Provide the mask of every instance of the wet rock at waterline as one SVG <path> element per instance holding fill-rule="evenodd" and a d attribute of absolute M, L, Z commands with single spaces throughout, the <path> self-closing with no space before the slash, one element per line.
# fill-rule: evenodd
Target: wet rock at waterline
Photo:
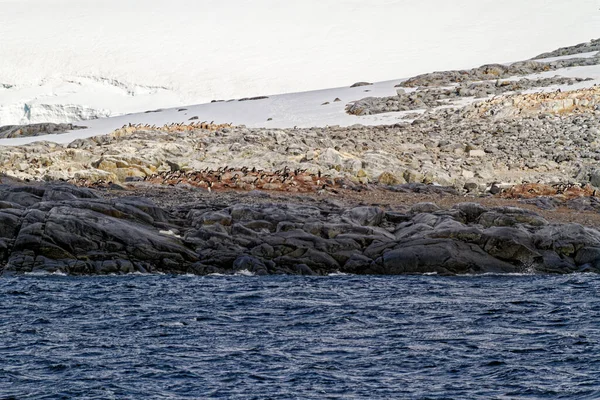
<path fill-rule="evenodd" d="M 533 212 L 512 207 L 487 208 L 473 203 L 458 204 L 448 210 L 431 203 L 419 203 L 402 212 L 374 206 L 344 207 L 329 201 L 304 204 L 270 202 L 268 197 L 258 202 L 223 203 L 208 196 L 203 202 L 162 208 L 141 197 L 102 198 L 96 191 L 64 184 L 31 186 L 0 185 L 0 260 L 3 274 L 43 271 L 76 274 L 115 274 L 137 272 L 191 273 L 195 274 L 228 273 L 245 270 L 259 274 L 325 274 L 338 271 L 359 274 L 416 274 L 427 273 L 450 274 L 505 272 L 565 273 L 600 270 L 600 231 L 574 224 L 552 224 Z"/>

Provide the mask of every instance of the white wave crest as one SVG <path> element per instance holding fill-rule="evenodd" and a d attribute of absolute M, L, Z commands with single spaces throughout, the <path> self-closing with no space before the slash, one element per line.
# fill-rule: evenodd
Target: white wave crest
<path fill-rule="evenodd" d="M 250 271 L 246 269 L 245 269 L 237 271 L 234 275 L 237 276 L 255 276 L 255 273 Z"/>
<path fill-rule="evenodd" d="M 326 276 L 334 277 L 339 276 L 351 276 L 355 274 L 346 273 L 338 271 L 330 273 Z"/>

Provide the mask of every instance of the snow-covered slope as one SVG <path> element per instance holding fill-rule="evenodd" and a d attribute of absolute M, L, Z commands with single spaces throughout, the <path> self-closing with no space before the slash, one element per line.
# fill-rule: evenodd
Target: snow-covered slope
<path fill-rule="evenodd" d="M 59 122 L 207 102 L 211 100 L 294 92 L 349 85 L 357 81 L 382 81 L 434 70 L 470 67 L 484 63 L 518 60 L 558 47 L 588 40 L 597 36 L 599 26 L 598 0 L 561 1 L 557 0 L 505 0 L 500 6 L 496 0 L 463 0 L 455 1 L 425 0 L 307 0 L 291 2 L 275 0 L 148 0 L 0 0 L 0 125 L 36 122 Z M 276 110 L 284 107 L 271 96 L 273 124 L 277 123 Z M 238 106 L 241 114 L 257 106 L 249 102 Z M 212 113 L 224 106 L 217 104 L 206 110 Z M 226 120 L 236 121 L 236 114 Z"/>
<path fill-rule="evenodd" d="M 381 97 L 394 96 L 397 90 L 395 86 L 403 80 L 377 82 L 369 86 L 345 87 L 314 91 L 271 96 L 258 100 L 218 102 L 164 109 L 160 109 L 108 118 L 103 118 L 81 122 L 87 129 L 77 130 L 62 134 L 55 134 L 33 137 L 26 137 L 7 139 L 0 139 L 0 145 L 18 145 L 43 140 L 59 143 L 69 143 L 76 139 L 106 134 L 127 124 L 144 124 L 161 126 L 166 124 L 200 122 L 230 123 L 256 128 L 262 127 L 271 128 L 302 128 L 337 125 L 346 126 L 357 124 L 370 125 L 393 124 L 397 122 L 406 122 L 408 114 L 419 113 L 426 110 L 416 110 L 359 116 L 347 114 L 345 110 L 347 104 L 366 97 Z M 554 85 L 527 90 L 525 93 L 561 90 L 568 91 L 600 85 L 600 65 L 573 67 L 512 78 L 516 80 L 524 78 L 533 79 L 549 78 L 557 76 L 592 79 L 569 85 Z M 472 97 L 466 97 L 456 101 L 454 105 L 466 105 L 478 100 Z M 568 56 L 559 59 L 580 58 L 579 54 Z M 417 89 L 411 88 L 403 88 L 407 93 Z M 537 61 L 548 62 L 555 60 L 549 58 Z"/>
<path fill-rule="evenodd" d="M 68 143 L 75 139 L 108 133 L 127 124 L 143 124 L 158 125 L 207 121 L 208 122 L 242 124 L 252 127 L 270 127 L 275 128 L 324 126 L 328 125 L 379 124 L 392 123 L 399 120 L 406 113 L 393 113 L 374 116 L 357 117 L 345 113 L 345 107 L 348 102 L 368 96 L 384 97 L 396 93 L 395 86 L 400 80 L 376 83 L 372 85 L 353 88 L 347 87 L 271 96 L 258 100 L 220 102 L 153 110 L 145 112 L 79 122 L 89 128 L 64 134 L 10 139 L 0 139 L 0 145 L 14 145 L 43 140 L 47 140 L 59 143 Z"/>

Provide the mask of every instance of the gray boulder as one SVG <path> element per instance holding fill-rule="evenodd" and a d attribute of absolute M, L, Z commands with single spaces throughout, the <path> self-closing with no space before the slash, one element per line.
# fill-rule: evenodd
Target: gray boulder
<path fill-rule="evenodd" d="M 362 207 L 356 207 L 349 210 L 342 215 L 347 218 L 351 222 L 353 222 L 363 226 L 377 226 L 381 224 L 385 216 L 385 212 L 381 208 L 377 207 L 371 207 L 366 206 Z"/>
<path fill-rule="evenodd" d="M 447 275 L 452 274 L 483 273 L 488 272 L 515 272 L 520 268 L 505 262 L 501 261 L 489 255 L 476 245 L 447 239 L 422 239 L 403 243 L 397 249 L 386 252 L 362 273 L 381 274 L 411 274 L 434 273 Z"/>

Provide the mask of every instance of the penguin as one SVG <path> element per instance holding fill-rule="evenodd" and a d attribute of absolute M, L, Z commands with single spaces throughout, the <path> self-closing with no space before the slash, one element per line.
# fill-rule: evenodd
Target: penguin
<path fill-rule="evenodd" d="M 500 187 L 498 186 L 498 182 L 493 182 L 489 190 L 491 194 L 495 195 L 500 193 L 501 191 Z"/>

